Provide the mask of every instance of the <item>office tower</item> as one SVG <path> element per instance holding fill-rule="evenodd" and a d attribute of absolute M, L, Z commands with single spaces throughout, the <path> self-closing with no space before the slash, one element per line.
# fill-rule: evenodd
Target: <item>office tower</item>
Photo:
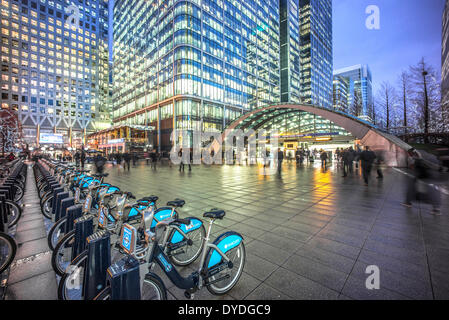
<path fill-rule="evenodd" d="M 446 2 L 442 20 L 442 68 L 441 66 L 442 72 L 441 79 L 442 101 L 442 107 L 446 112 L 449 111 L 449 0 L 446 0 Z"/>
<path fill-rule="evenodd" d="M 192 1 L 166 1 L 116 0 L 114 7 L 113 49 L 114 69 L 114 98 L 113 115 L 115 124 L 145 124 L 157 128 L 157 145 L 164 150 L 171 148 L 170 135 L 173 129 L 220 131 L 244 112 L 280 101 L 279 36 L 279 0 L 214 0 Z"/>
<path fill-rule="evenodd" d="M 1 20 L 2 108 L 17 110 L 24 129 L 25 140 L 32 145 L 39 142 L 39 133 L 58 133 L 63 135 L 65 143 L 75 146 L 82 144 L 86 134 L 90 131 L 100 129 L 103 122 L 107 123 L 108 75 L 108 44 L 107 40 L 108 20 L 107 0 L 1 0 Z"/>
<path fill-rule="evenodd" d="M 279 0 L 280 20 L 280 30 L 279 34 L 280 40 L 280 57 L 281 101 L 284 102 L 300 102 L 300 55 L 299 32 L 299 4 L 298 0 Z"/>
<path fill-rule="evenodd" d="M 343 77 L 349 79 L 350 82 L 348 100 L 348 110 L 347 112 L 364 120 L 368 121 L 372 121 L 373 107 L 372 82 L 372 76 L 368 65 L 362 65 L 361 64 L 341 69 L 334 71 L 334 77 Z"/>
<path fill-rule="evenodd" d="M 333 82 L 332 35 L 332 0 L 299 0 L 300 38 L 300 64 L 301 62 L 300 77 L 301 95 L 304 103 L 315 105 L 332 109 Z"/>
<path fill-rule="evenodd" d="M 334 76 L 333 83 L 333 109 L 337 111 L 348 113 L 349 109 L 348 99 L 351 95 L 350 91 L 351 87 L 353 90 L 353 83 L 351 79 L 345 77 L 339 76 Z"/>

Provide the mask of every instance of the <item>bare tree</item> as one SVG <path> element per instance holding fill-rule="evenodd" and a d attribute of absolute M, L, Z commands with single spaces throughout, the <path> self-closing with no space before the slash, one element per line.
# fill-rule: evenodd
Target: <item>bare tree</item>
<path fill-rule="evenodd" d="M 378 97 L 378 101 L 377 105 L 379 106 L 381 113 L 386 131 L 389 132 L 390 128 L 394 126 L 394 110 L 396 106 L 397 100 L 397 94 L 395 88 L 388 82 L 383 82 L 379 90 Z"/>
<path fill-rule="evenodd" d="M 431 131 L 436 132 L 442 129 L 441 128 L 442 118 L 440 92 L 439 85 L 436 73 L 433 67 L 427 64 L 424 58 L 422 58 L 417 65 L 410 67 L 410 78 L 411 82 L 410 93 L 411 100 L 416 109 L 417 115 L 417 123 L 416 123 L 424 134 L 424 143 L 429 143 L 428 135 Z"/>
<path fill-rule="evenodd" d="M 403 116 L 402 120 L 403 120 L 402 124 L 404 128 L 404 132 L 405 136 L 408 132 L 408 108 L 407 110 L 408 104 L 408 97 L 410 82 L 410 76 L 407 72 L 403 71 L 399 77 L 399 83 L 400 85 L 402 98 Z"/>

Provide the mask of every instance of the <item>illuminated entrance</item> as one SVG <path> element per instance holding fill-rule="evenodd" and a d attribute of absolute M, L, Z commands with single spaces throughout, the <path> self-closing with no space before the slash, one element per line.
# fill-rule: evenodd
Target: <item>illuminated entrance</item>
<path fill-rule="evenodd" d="M 309 150 L 318 149 L 333 151 L 337 148 L 344 148 L 358 144 L 371 147 L 373 151 L 382 151 L 387 164 L 391 166 L 407 166 L 407 150 L 412 148 L 400 139 L 384 132 L 370 123 L 348 114 L 310 105 L 302 105 L 287 103 L 283 103 L 254 110 L 245 114 L 230 124 L 223 134 L 224 139 L 234 129 L 240 129 L 244 131 L 248 129 L 259 130 L 264 129 L 270 132 L 278 132 L 280 145 L 285 148 L 287 152 L 291 152 L 298 147 L 308 148 Z"/>

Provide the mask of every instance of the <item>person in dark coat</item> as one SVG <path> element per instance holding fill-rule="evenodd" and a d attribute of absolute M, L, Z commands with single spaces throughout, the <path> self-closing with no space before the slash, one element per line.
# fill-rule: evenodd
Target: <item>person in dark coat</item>
<path fill-rule="evenodd" d="M 341 154 L 343 161 L 343 170 L 344 174 L 343 177 L 347 177 L 349 171 L 350 174 L 351 173 L 353 172 L 353 162 L 355 157 L 355 153 L 352 147 L 350 147 L 341 153 Z"/>
<path fill-rule="evenodd" d="M 126 151 L 123 155 L 123 158 L 125 162 L 124 167 L 125 169 L 126 167 L 127 166 L 129 172 L 130 168 L 131 155 L 127 152 Z"/>
<path fill-rule="evenodd" d="M 322 168 L 326 168 L 327 164 L 328 155 L 326 151 L 324 150 L 323 150 L 320 155 L 321 163 Z"/>
<path fill-rule="evenodd" d="M 364 181 L 366 186 L 368 186 L 369 178 L 372 168 L 374 162 L 377 157 L 376 156 L 374 152 L 370 150 L 371 149 L 367 146 L 366 146 L 364 151 L 361 152 L 359 158 L 361 160 L 361 164 L 363 176 Z"/>
<path fill-rule="evenodd" d="M 278 173 L 281 173 L 283 160 L 284 160 L 284 154 L 279 147 L 278 149 L 277 158 L 278 156 L 277 163 L 278 167 L 277 170 L 278 168 Z"/>
<path fill-rule="evenodd" d="M 84 168 L 84 166 L 86 158 L 86 153 L 84 149 L 85 148 L 82 148 L 80 158 L 81 163 L 81 167 Z"/>
<path fill-rule="evenodd" d="M 101 155 L 102 154 L 97 154 L 94 160 L 94 162 L 96 167 L 97 173 L 102 174 L 104 170 L 104 167 L 106 163 L 106 158 Z"/>

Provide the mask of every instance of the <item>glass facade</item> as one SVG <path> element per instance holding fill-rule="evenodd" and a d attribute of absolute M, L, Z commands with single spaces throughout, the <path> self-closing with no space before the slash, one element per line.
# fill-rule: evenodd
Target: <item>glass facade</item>
<path fill-rule="evenodd" d="M 107 40 L 108 26 L 108 18 L 107 1 L 103 0 L 17 0 L 1 0 L 1 20 L 2 108 L 17 110 L 23 125 L 25 140 L 34 145 L 39 132 L 55 132 L 64 134 L 67 142 L 77 138 L 82 140 L 86 132 L 101 128 L 101 124 L 109 123 L 108 114 L 108 44 Z M 79 10 L 79 27 L 71 23 L 75 9 L 68 10 L 71 5 Z"/>
<path fill-rule="evenodd" d="M 334 76 L 333 83 L 333 109 L 337 111 L 346 112 L 344 113 L 349 113 L 349 108 L 348 99 L 350 96 L 350 89 L 353 88 L 353 83 L 351 79 L 340 76 Z"/>
<path fill-rule="evenodd" d="M 446 0 L 445 9 L 443 14 L 442 23 L 442 73 L 441 77 L 442 81 L 441 83 L 442 97 L 442 105 L 445 110 L 449 110 L 449 0 Z"/>
<path fill-rule="evenodd" d="M 349 86 L 347 102 L 348 103 L 347 112 L 362 119 L 363 120 L 371 122 L 372 121 L 373 107 L 374 106 L 372 90 L 372 76 L 368 65 L 357 65 L 337 70 L 334 73 L 334 79 L 337 77 L 343 77 L 349 80 Z"/>
<path fill-rule="evenodd" d="M 113 50 L 114 64 L 113 76 L 114 88 L 113 118 L 116 124 L 148 124 L 158 127 L 158 145 L 165 149 L 170 147 L 169 137 L 172 128 L 181 129 L 221 130 L 244 112 L 280 101 L 279 32 L 279 0 L 193 0 L 189 1 L 169 0 L 142 1 L 138 0 L 117 0 L 114 6 Z"/>
<path fill-rule="evenodd" d="M 332 108 L 332 84 L 333 80 L 332 75 L 333 68 L 332 47 L 332 0 L 299 0 L 299 7 L 300 33 L 300 62 L 301 66 L 300 71 L 300 83 L 302 102 L 320 106 L 327 108 Z"/>
<path fill-rule="evenodd" d="M 300 66 L 299 21 L 299 4 L 298 0 L 279 0 L 280 20 L 280 64 L 281 68 L 280 72 L 281 82 L 281 102 L 301 102 L 300 95 Z"/>

